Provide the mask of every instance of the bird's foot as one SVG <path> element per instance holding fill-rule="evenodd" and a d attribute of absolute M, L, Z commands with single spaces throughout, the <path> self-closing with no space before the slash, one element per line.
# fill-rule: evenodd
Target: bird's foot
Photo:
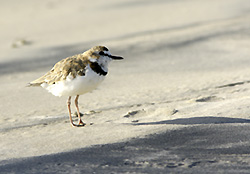
<path fill-rule="evenodd" d="M 81 121 L 83 120 L 79 120 L 78 124 L 71 123 L 72 127 L 82 127 L 86 125 L 87 124 Z"/>
<path fill-rule="evenodd" d="M 85 123 L 80 119 L 78 122 L 78 125 L 83 126 L 85 126 L 87 124 Z"/>

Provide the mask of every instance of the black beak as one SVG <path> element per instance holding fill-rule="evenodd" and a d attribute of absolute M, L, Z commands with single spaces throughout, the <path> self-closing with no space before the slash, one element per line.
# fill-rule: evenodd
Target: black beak
<path fill-rule="evenodd" d="M 125 58 L 118 56 L 117 56 L 109 55 L 110 58 L 116 60 L 121 60 Z"/>

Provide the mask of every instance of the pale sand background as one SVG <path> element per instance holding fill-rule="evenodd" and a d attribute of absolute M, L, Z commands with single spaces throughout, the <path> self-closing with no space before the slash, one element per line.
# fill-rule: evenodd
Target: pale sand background
<path fill-rule="evenodd" d="M 0 173 L 12 172 L 17 173 L 127 173 L 163 173 L 167 172 L 196 173 L 250 173 L 250 168 L 250 49 L 250 4 L 248 0 L 180 0 L 94 1 L 90 0 L 80 1 L 50 0 L 36 1 L 28 0 L 18 1 L 0 1 L 0 30 L 1 37 L 0 50 L 0 101 Z M 69 123 L 66 105 L 66 98 L 56 98 L 41 88 L 25 88 L 27 83 L 44 74 L 58 61 L 65 57 L 85 51 L 95 45 L 107 45 L 113 54 L 124 56 L 125 60 L 111 63 L 108 76 L 101 86 L 95 91 L 80 97 L 80 110 L 86 114 L 83 119 L 88 125 L 82 128 L 72 128 Z"/>

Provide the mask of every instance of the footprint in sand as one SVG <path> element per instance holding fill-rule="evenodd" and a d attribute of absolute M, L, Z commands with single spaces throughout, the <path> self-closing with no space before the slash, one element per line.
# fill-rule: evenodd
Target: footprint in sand
<path fill-rule="evenodd" d="M 172 116 L 178 112 L 180 112 L 176 109 L 171 109 L 163 107 L 158 107 L 160 108 L 149 108 L 145 109 L 145 108 L 140 110 L 136 110 L 130 111 L 122 117 L 126 118 L 135 119 L 130 122 L 136 123 L 140 121 L 138 118 L 142 118 L 142 116 L 158 116 L 158 118 L 161 118 L 159 117 L 160 115 L 163 119 L 164 118 L 167 116 Z"/>
<path fill-rule="evenodd" d="M 127 114 L 122 117 L 128 118 L 132 117 L 142 112 L 143 111 L 144 111 L 144 109 L 142 110 L 137 110 L 128 112 Z"/>
<path fill-rule="evenodd" d="M 201 97 L 197 99 L 193 100 L 196 102 L 214 102 L 219 101 L 224 99 L 216 96 L 207 96 L 205 97 Z"/>
<path fill-rule="evenodd" d="M 145 111 L 143 108 L 142 110 L 138 110 L 130 111 L 125 115 L 122 117 L 127 118 L 135 118 L 144 113 L 145 115 Z M 136 123 L 140 121 L 137 119 L 130 121 L 134 123 Z"/>

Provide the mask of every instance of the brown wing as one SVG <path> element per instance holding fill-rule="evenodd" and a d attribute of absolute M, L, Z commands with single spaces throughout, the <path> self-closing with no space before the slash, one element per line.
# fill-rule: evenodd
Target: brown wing
<path fill-rule="evenodd" d="M 44 75 L 41 77 L 29 83 L 29 86 L 39 86 L 43 83 L 46 83 L 50 85 L 62 80 L 65 80 L 67 76 L 71 73 L 71 74 L 75 79 L 76 75 L 84 76 L 85 75 L 86 67 L 88 64 L 88 60 L 81 54 L 70 57 L 66 58 L 56 63 L 52 69 Z"/>

